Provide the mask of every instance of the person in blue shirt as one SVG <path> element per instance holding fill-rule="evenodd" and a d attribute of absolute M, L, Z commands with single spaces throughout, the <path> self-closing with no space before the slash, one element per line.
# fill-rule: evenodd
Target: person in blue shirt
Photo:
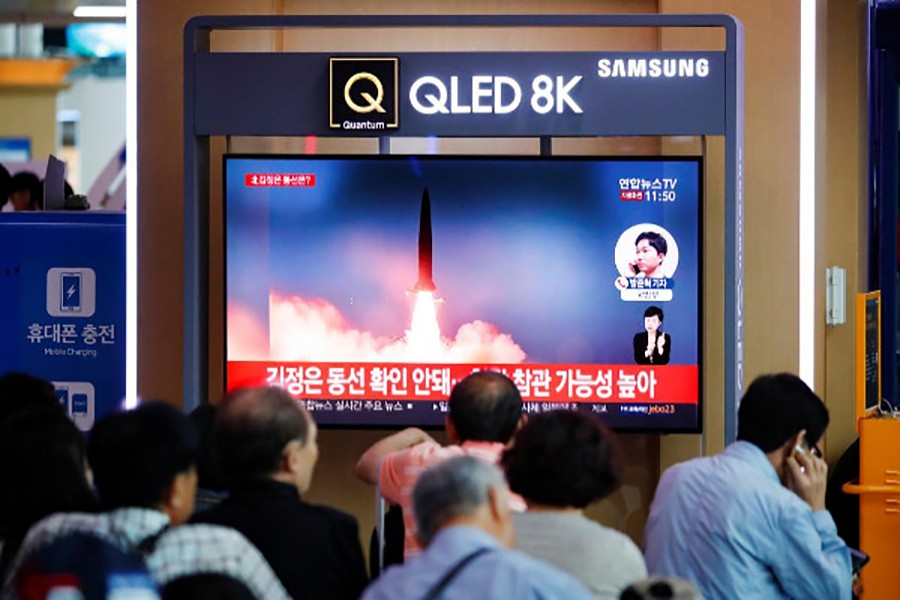
<path fill-rule="evenodd" d="M 429 600 L 514 599 L 519 600 L 542 599 L 588 600 L 591 596 L 587 589 L 573 577 L 547 564 L 510 549 L 514 544 L 514 531 L 503 474 L 496 466 L 471 456 L 458 456 L 438 463 L 424 471 L 416 483 L 413 494 L 417 533 L 426 549 L 403 565 L 392 567 L 366 590 L 362 600 Z"/>
<path fill-rule="evenodd" d="M 739 407 L 737 440 L 717 456 L 700 458 L 673 466 L 665 472 L 656 490 L 645 532 L 645 554 L 648 570 L 653 574 L 683 577 L 693 582 L 705 598 L 777 599 L 781 598 L 847 600 L 851 598 L 851 564 L 847 545 L 838 537 L 835 523 L 825 508 L 827 466 L 815 445 L 828 427 L 828 412 L 820 398 L 800 379 L 790 374 L 765 375 L 752 382 Z"/>

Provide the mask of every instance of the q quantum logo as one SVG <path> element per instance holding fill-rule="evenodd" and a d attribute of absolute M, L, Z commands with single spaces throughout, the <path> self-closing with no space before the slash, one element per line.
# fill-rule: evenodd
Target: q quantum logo
<path fill-rule="evenodd" d="M 398 127 L 398 81 L 399 59 L 380 57 L 333 57 L 329 59 L 330 83 L 330 127 L 334 129 L 349 130 L 381 130 Z"/>

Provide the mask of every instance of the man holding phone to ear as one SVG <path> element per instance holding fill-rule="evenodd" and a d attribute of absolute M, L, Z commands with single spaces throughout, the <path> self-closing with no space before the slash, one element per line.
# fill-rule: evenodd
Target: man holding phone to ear
<path fill-rule="evenodd" d="M 691 460 L 669 468 L 659 482 L 645 531 L 645 558 L 651 574 L 683 577 L 693 582 L 704 597 L 753 599 L 806 598 L 851 599 L 851 564 L 848 546 L 838 537 L 835 523 L 825 508 L 827 466 L 816 446 L 829 422 L 828 412 L 821 400 L 802 380 L 788 373 L 758 377 L 747 390 L 739 407 L 737 440 L 718 455 Z"/>

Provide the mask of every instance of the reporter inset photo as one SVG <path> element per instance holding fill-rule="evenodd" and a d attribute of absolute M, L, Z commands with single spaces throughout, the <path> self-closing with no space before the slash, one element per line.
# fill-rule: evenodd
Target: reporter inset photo
<path fill-rule="evenodd" d="M 679 256 L 677 243 L 671 234 L 661 226 L 650 223 L 644 223 L 629 227 L 619 238 L 615 248 L 615 262 L 620 275 L 629 278 L 672 278 L 677 268 Z"/>
<path fill-rule="evenodd" d="M 644 312 L 644 331 L 634 334 L 633 343 L 634 361 L 640 365 L 665 365 L 669 363 L 672 342 L 670 335 L 661 330 L 664 319 L 664 313 L 662 309 L 656 306 L 650 306 Z"/>

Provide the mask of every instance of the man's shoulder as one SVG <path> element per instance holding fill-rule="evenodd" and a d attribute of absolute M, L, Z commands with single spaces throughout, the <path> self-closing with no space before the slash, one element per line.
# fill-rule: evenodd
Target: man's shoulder
<path fill-rule="evenodd" d="M 246 537 L 238 530 L 228 526 L 214 523 L 190 523 L 173 527 L 160 536 L 154 547 L 154 554 L 157 550 L 164 551 L 175 549 L 193 552 L 191 549 L 201 548 L 222 555 L 229 555 L 238 554 L 252 546 Z"/>
<path fill-rule="evenodd" d="M 23 550 L 28 551 L 34 550 L 59 538 L 72 533 L 90 533 L 103 538 L 109 537 L 108 519 L 102 514 L 76 513 L 58 513 L 49 516 L 36 523 L 29 531 L 23 543 Z"/>
<path fill-rule="evenodd" d="M 333 507 L 315 504 L 303 503 L 303 505 L 310 515 L 321 521 L 326 521 L 338 527 L 352 527 L 354 530 L 358 528 L 358 522 L 355 516 Z"/>
<path fill-rule="evenodd" d="M 106 516 L 102 514 L 82 513 L 55 513 L 41 520 L 32 527 L 31 531 L 44 532 L 49 532 L 73 530 L 79 530 L 85 528 L 95 528 L 107 520 Z"/>
<path fill-rule="evenodd" d="M 214 506 L 193 515 L 188 523 L 192 525 L 208 524 L 212 525 L 224 525 L 233 518 L 233 514 L 235 509 L 233 501 L 226 497 Z"/>
<path fill-rule="evenodd" d="M 709 469 L 713 469 L 712 457 L 698 457 L 683 462 L 677 463 L 665 469 L 660 478 L 660 484 L 667 483 L 674 483 Z"/>
<path fill-rule="evenodd" d="M 427 441 L 406 449 L 388 454 L 386 458 L 405 463 L 430 464 L 456 456 L 462 455 L 463 451 L 460 447 L 455 445 L 443 446 L 436 442 Z"/>
<path fill-rule="evenodd" d="M 438 443 L 429 441 L 418 444 L 414 446 L 387 454 L 382 460 L 381 471 L 388 467 L 395 478 L 401 478 L 408 477 L 417 478 L 422 471 L 432 465 L 447 459 L 464 454 L 460 446 L 442 446 Z"/>
<path fill-rule="evenodd" d="M 462 450 L 457 446 L 442 446 L 435 442 L 427 441 L 414 446 L 385 455 L 379 464 L 377 481 L 381 491 L 385 498 L 392 502 L 406 505 L 411 494 L 412 486 L 424 470 L 437 463 L 452 457 L 462 455 Z"/>
<path fill-rule="evenodd" d="M 170 529 L 160 536 L 147 558 L 148 565 L 155 570 L 165 572 L 171 569 L 193 569 L 202 564 L 244 564 L 249 560 L 260 559 L 259 551 L 238 530 L 222 525 L 202 523 L 191 523 Z"/>
<path fill-rule="evenodd" d="M 213 524 L 191 523 L 170 529 L 161 536 L 146 559 L 146 564 L 159 584 L 164 584 L 180 577 L 201 573 L 222 573 L 239 580 L 249 587 L 256 597 L 273 598 L 288 598 L 287 594 L 258 549 L 240 532 L 232 528 Z"/>

